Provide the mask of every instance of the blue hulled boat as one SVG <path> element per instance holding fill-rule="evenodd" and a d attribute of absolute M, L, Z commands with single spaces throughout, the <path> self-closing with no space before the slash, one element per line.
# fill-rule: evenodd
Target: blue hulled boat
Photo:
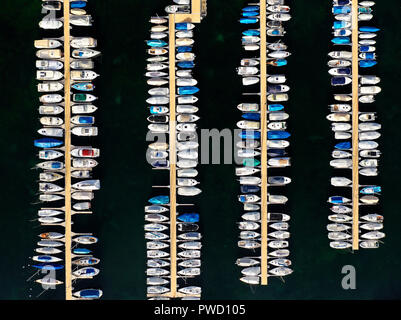
<path fill-rule="evenodd" d="M 82 254 L 86 255 L 91 253 L 92 251 L 86 248 L 74 248 L 73 251 L 74 254 Z"/>
<path fill-rule="evenodd" d="M 377 63 L 377 61 L 373 60 L 363 60 L 359 61 L 359 66 L 365 68 L 375 66 Z"/>
<path fill-rule="evenodd" d="M 34 146 L 42 148 L 50 148 L 57 147 L 63 145 L 63 142 L 59 140 L 51 138 L 44 138 L 40 139 L 34 140 Z"/>
<path fill-rule="evenodd" d="M 181 87 L 178 87 L 177 91 L 179 95 L 191 95 L 196 93 L 199 92 L 199 88 L 198 88 L 194 86 L 185 86 Z"/>
<path fill-rule="evenodd" d="M 246 30 L 241 33 L 245 36 L 258 36 L 260 35 L 260 31 L 259 30 L 249 29 L 250 30 Z"/>
<path fill-rule="evenodd" d="M 147 40 L 147 45 L 151 47 L 163 47 L 167 46 L 167 43 L 165 41 L 156 39 L 151 39 L 153 40 Z"/>
<path fill-rule="evenodd" d="M 258 22 L 260 20 L 257 18 L 252 18 L 248 17 L 246 18 L 242 18 L 238 21 L 242 24 L 253 24 Z"/>
<path fill-rule="evenodd" d="M 64 268 L 64 265 L 52 263 L 44 263 L 46 264 L 41 264 L 31 265 L 35 268 L 43 270 L 59 270 Z"/>
<path fill-rule="evenodd" d="M 291 136 L 292 135 L 288 132 L 284 131 L 268 131 L 267 135 L 269 140 L 272 140 L 285 139 Z"/>
<path fill-rule="evenodd" d="M 243 113 L 242 116 L 243 119 L 259 121 L 260 119 L 260 114 L 258 113 Z"/>
<path fill-rule="evenodd" d="M 336 37 L 331 40 L 334 44 L 350 44 L 351 42 L 350 38 L 348 37 Z"/>
<path fill-rule="evenodd" d="M 351 142 L 342 142 L 335 145 L 336 150 L 337 149 L 342 150 L 347 150 L 351 149 Z"/>
<path fill-rule="evenodd" d="M 170 196 L 156 196 L 150 199 L 149 200 L 150 203 L 155 204 L 168 204 L 170 202 L 169 197 Z"/>
<path fill-rule="evenodd" d="M 260 191 L 260 187 L 259 186 L 251 185 L 241 185 L 241 189 L 240 187 L 241 193 L 247 194 L 252 193 L 256 193 Z"/>
<path fill-rule="evenodd" d="M 186 69 L 194 68 L 195 65 L 193 61 L 181 61 L 177 63 L 177 66 L 181 68 Z"/>
<path fill-rule="evenodd" d="M 181 46 L 177 47 L 177 52 L 180 53 L 188 52 L 192 52 L 192 47 L 190 46 Z"/>
<path fill-rule="evenodd" d="M 270 104 L 272 105 L 268 105 L 268 111 L 280 111 L 284 110 L 284 106 L 280 104 Z"/>
<path fill-rule="evenodd" d="M 251 131 L 243 130 L 239 135 L 240 138 L 245 139 L 260 139 L 261 133 L 258 131 Z"/>
<path fill-rule="evenodd" d="M 197 213 L 184 213 L 186 214 L 182 214 L 177 217 L 177 220 L 184 222 L 193 223 L 199 222 L 199 214 Z"/>

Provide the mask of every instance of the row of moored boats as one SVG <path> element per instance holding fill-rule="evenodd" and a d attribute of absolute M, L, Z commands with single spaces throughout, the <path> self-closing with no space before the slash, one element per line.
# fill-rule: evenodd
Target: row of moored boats
<path fill-rule="evenodd" d="M 182 201 L 188 203 L 187 198 L 200 194 L 197 166 L 198 162 L 197 122 L 199 118 L 196 114 L 199 108 L 194 105 L 198 100 L 196 94 L 199 90 L 193 74 L 193 69 L 195 65 L 195 54 L 193 50 L 194 41 L 193 37 L 195 25 L 189 22 L 175 23 L 174 45 L 175 73 L 175 84 L 176 92 L 170 92 L 170 86 L 169 33 L 168 17 L 152 17 L 150 21 L 152 25 L 149 40 L 147 40 L 148 49 L 147 68 L 146 72 L 147 82 L 151 87 L 148 92 L 150 96 L 147 100 L 150 115 L 147 119 L 149 123 L 148 129 L 151 134 L 167 137 L 164 142 L 155 142 L 149 145 L 147 159 L 154 169 L 176 170 L 176 199 L 170 199 L 170 195 L 158 192 L 156 196 L 149 199 L 149 205 L 145 207 L 145 238 L 147 242 L 147 293 L 150 300 L 167 300 L 175 294 L 169 295 L 172 285 L 171 264 L 173 259 L 170 255 L 172 239 L 170 239 L 171 226 L 170 215 L 171 201 Z M 175 278 L 178 293 L 184 300 L 199 300 L 201 293 L 201 287 L 197 286 L 194 280 L 201 273 L 201 234 L 199 230 L 199 213 L 189 204 L 177 204 L 176 231 L 176 272 Z M 175 101 L 175 119 L 171 119 L 171 111 L 170 99 L 171 95 Z M 166 11 L 171 14 L 168 8 L 186 6 L 182 1 L 174 1 L 179 4 L 168 7 Z M 175 130 L 170 132 L 171 126 L 174 122 Z M 175 143 L 170 144 L 175 137 Z M 181 14 L 181 9 L 176 12 Z"/>
<path fill-rule="evenodd" d="M 291 17 L 289 13 L 290 9 L 282 0 L 267 0 L 267 62 L 268 72 L 267 79 L 260 79 L 260 39 L 260 7 L 256 4 L 250 4 L 243 8 L 240 23 L 247 28 L 242 33 L 242 44 L 247 56 L 241 60 L 241 64 L 237 71 L 242 78 L 242 83 L 247 90 L 260 90 L 255 94 L 247 94 L 248 100 L 237 107 L 242 113 L 241 119 L 237 124 L 238 128 L 242 129 L 237 147 L 237 155 L 243 164 L 235 169 L 240 185 L 241 193 L 238 198 L 243 205 L 244 212 L 238 225 L 240 230 L 239 248 L 259 252 L 256 256 L 247 256 L 237 259 L 236 264 L 242 268 L 242 276 L 240 280 L 249 284 L 259 284 L 261 276 L 261 182 L 261 171 L 262 165 L 266 165 L 268 169 L 267 182 L 267 222 L 268 226 L 267 249 L 268 277 L 288 275 L 292 273 L 291 264 L 289 257 L 289 224 L 290 216 L 281 209 L 288 201 L 287 197 L 280 194 L 284 187 L 291 182 L 291 178 L 274 173 L 283 173 L 291 164 L 287 151 L 290 134 L 287 130 L 287 120 L 289 116 L 285 109 L 284 103 L 288 101 L 288 95 L 289 87 L 286 83 L 286 77 L 281 71 L 281 67 L 287 65 L 287 58 L 290 54 L 287 47 L 281 39 L 285 33 L 283 22 L 288 21 Z M 267 163 L 261 164 L 261 125 L 260 86 L 261 81 L 267 81 L 267 100 Z"/>
<path fill-rule="evenodd" d="M 36 40 L 34 44 L 38 60 L 36 61 L 39 98 L 41 104 L 39 110 L 41 127 L 37 132 L 44 137 L 34 141 L 34 145 L 39 148 L 38 156 L 40 161 L 35 167 L 41 170 L 39 177 L 39 201 L 47 206 L 38 210 L 38 222 L 47 229 L 40 233 L 35 254 L 32 258 L 34 262 L 33 267 L 39 270 L 64 270 L 64 249 L 66 238 L 64 231 L 66 225 L 65 216 L 66 206 L 65 197 L 66 193 L 65 186 L 65 153 L 71 153 L 71 197 L 72 201 L 71 215 L 75 215 L 91 213 L 91 200 L 95 197 L 93 192 L 100 189 L 100 181 L 92 178 L 92 170 L 97 164 L 95 158 L 99 157 L 99 150 L 90 146 L 80 146 L 72 145 L 69 151 L 64 146 L 65 126 L 65 89 L 65 74 L 64 41 L 70 41 L 71 53 L 70 75 L 71 79 L 71 132 L 74 143 L 77 136 L 97 136 L 97 128 L 93 126 L 95 119 L 92 114 L 97 108 L 90 103 L 97 98 L 93 95 L 94 85 L 92 81 L 98 76 L 93 70 L 94 64 L 93 57 L 100 53 L 94 49 L 97 45 L 96 39 L 88 37 L 72 37 L 68 39 L 62 36 Z M 72 263 L 71 277 L 75 287 L 76 281 L 82 279 L 93 279 L 101 271 L 95 267 L 100 261 L 87 246 L 97 243 L 98 239 L 87 233 L 71 233 L 72 249 L 71 255 Z M 42 29 L 60 29 L 63 25 L 63 1 L 43 1 L 41 7 L 54 13 L 45 17 L 39 24 Z M 70 1 L 70 26 L 85 26 L 91 24 L 79 23 L 91 20 L 86 11 L 87 1 Z M 74 297 L 80 299 L 96 299 L 102 296 L 101 289 L 83 289 L 72 293 Z M 59 280 L 47 276 L 35 281 L 43 285 L 52 286 L 64 284 Z"/>
<path fill-rule="evenodd" d="M 329 217 L 328 232 L 331 247 L 337 249 L 351 248 L 353 239 L 353 206 L 359 206 L 359 247 L 364 248 L 379 248 L 380 239 L 384 238 L 383 227 L 383 217 L 376 212 L 375 207 L 379 202 L 380 186 L 374 183 L 378 173 L 378 165 L 381 154 L 378 141 L 381 135 L 379 131 L 382 127 L 377 121 L 377 114 L 366 107 L 375 101 L 375 96 L 382 90 L 378 85 L 381 79 L 370 72 L 377 63 L 376 48 L 375 47 L 378 28 L 366 25 L 365 21 L 370 21 L 373 17 L 374 1 L 361 1 L 358 5 L 358 13 L 352 13 L 352 4 L 350 0 L 333 0 L 333 10 L 335 20 L 333 26 L 333 37 L 332 42 L 335 47 L 335 51 L 330 52 L 329 73 L 332 77 L 331 83 L 339 92 L 334 95 L 335 103 L 329 106 L 330 113 L 327 117 L 331 124 L 336 142 L 330 165 L 335 169 L 336 175 L 331 178 L 331 185 L 343 195 L 331 196 L 328 201 L 331 205 L 332 213 Z M 358 128 L 352 128 L 352 94 L 349 94 L 352 83 L 352 14 L 358 14 L 359 27 L 358 32 L 358 67 L 360 72 L 358 80 L 358 100 L 359 105 Z M 358 186 L 359 198 L 359 203 L 353 203 L 352 196 L 353 183 L 352 178 L 352 170 L 358 170 L 360 181 Z M 358 130 L 358 168 L 353 168 L 353 155 L 352 130 Z"/>

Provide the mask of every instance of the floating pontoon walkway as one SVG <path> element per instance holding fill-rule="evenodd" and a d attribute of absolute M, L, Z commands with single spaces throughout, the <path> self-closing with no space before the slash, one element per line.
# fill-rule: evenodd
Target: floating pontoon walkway
<path fill-rule="evenodd" d="M 260 110 L 261 114 L 260 118 L 261 138 L 261 276 L 261 285 L 268 285 L 268 269 L 267 265 L 268 243 L 268 223 L 267 219 L 268 213 L 267 197 L 268 199 L 267 187 L 268 175 L 267 168 L 267 32 L 266 5 L 266 1 L 260 1 Z"/>
<path fill-rule="evenodd" d="M 359 250 L 359 61 L 358 57 L 359 53 L 358 28 L 358 1 L 352 1 L 352 216 L 353 220 L 352 235 L 352 246 L 353 250 Z"/>
<path fill-rule="evenodd" d="M 64 31 L 64 76 L 65 82 L 64 101 L 65 105 L 64 108 L 65 140 L 65 288 L 66 300 L 73 300 L 72 291 L 72 268 L 71 239 L 72 235 L 71 226 L 71 149 L 71 97 L 70 62 L 70 0 L 64 0 L 63 3 Z"/>
<path fill-rule="evenodd" d="M 177 156 L 176 143 L 177 139 L 176 132 L 176 58 L 175 54 L 176 50 L 176 45 L 175 41 L 176 35 L 175 24 L 182 22 L 200 23 L 202 18 L 206 13 L 206 0 L 192 0 L 191 9 L 191 14 L 169 14 L 168 20 L 169 26 L 168 32 L 169 34 L 169 93 L 170 97 L 169 108 L 170 112 L 169 119 L 169 152 L 170 174 L 170 261 L 170 291 L 163 294 L 147 294 L 147 297 L 163 296 L 173 298 L 180 298 L 188 295 L 177 291 L 177 204 L 177 187 L 176 183 L 177 175 L 177 169 L 176 164 Z M 201 295 L 191 294 L 190 296 L 196 297 Z"/>

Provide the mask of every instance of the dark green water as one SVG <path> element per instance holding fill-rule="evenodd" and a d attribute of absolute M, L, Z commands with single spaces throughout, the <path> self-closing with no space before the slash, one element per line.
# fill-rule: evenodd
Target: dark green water
<path fill-rule="evenodd" d="M 239 282 L 239 269 L 233 263 L 240 253 L 236 245 L 238 234 L 236 223 L 242 211 L 236 199 L 239 188 L 234 176 L 234 165 L 204 165 L 200 167 L 203 192 L 199 204 L 204 237 L 202 279 L 203 299 L 401 299 L 401 276 L 399 186 L 401 149 L 399 145 L 401 112 L 397 97 L 401 81 L 401 23 L 399 19 L 399 0 L 380 0 L 375 7 L 375 24 L 382 28 L 377 45 L 379 64 L 377 71 L 383 90 L 375 103 L 383 128 L 380 143 L 382 152 L 380 182 L 384 190 L 381 200 L 381 212 L 385 217 L 385 242 L 379 250 L 345 253 L 329 249 L 326 229 L 328 210 L 329 182 L 332 172 L 328 164 L 333 143 L 330 125 L 325 118 L 331 95 L 326 63 L 330 45 L 332 19 L 330 1 L 314 0 L 299 0 L 290 2 L 293 18 L 288 24 L 286 42 L 293 54 L 286 70 L 291 88 L 289 105 L 293 165 L 290 173 L 293 181 L 286 193 L 291 201 L 288 209 L 291 214 L 291 257 L 295 271 L 284 283 L 274 278 L 268 287 L 251 288 Z M 163 13 L 163 8 L 171 1 L 97 0 L 91 1 L 91 13 L 95 19 L 95 26 L 87 34 L 97 37 L 103 54 L 96 70 L 102 75 L 97 84 L 99 99 L 96 118 L 102 133 L 95 142 L 101 149 L 100 166 L 96 174 L 101 180 L 103 189 L 96 194 L 94 216 L 76 219 L 74 230 L 93 232 L 101 238 L 95 255 L 101 258 L 101 273 L 97 279 L 77 286 L 97 286 L 103 289 L 105 299 L 145 299 L 145 242 L 143 236 L 143 207 L 152 191 L 151 185 L 160 180 L 145 161 L 146 144 L 145 140 L 147 108 L 145 102 L 147 88 L 143 75 L 145 67 L 145 41 L 150 25 L 146 22 L 152 14 Z M 30 261 L 40 228 L 28 220 L 35 218 L 36 184 L 37 172 L 30 169 L 37 161 L 32 141 L 39 126 L 37 110 L 38 104 L 36 89 L 33 41 L 41 36 L 38 24 L 41 17 L 39 0 L 2 0 L 0 16 L 0 113 L 1 187 L 0 234 L 2 239 L 0 246 L 0 299 L 30 299 L 40 292 L 39 287 L 25 281 L 33 270 L 25 267 Z M 197 76 L 201 90 L 200 101 L 200 128 L 233 128 L 240 116 L 235 106 L 241 101 L 240 79 L 235 72 L 241 54 L 239 16 L 245 1 L 214 0 L 208 2 L 208 15 L 197 29 Z M 357 290 L 341 289 L 341 268 L 347 264 L 355 266 L 357 274 Z M 63 289 L 43 294 L 42 299 L 63 299 Z"/>

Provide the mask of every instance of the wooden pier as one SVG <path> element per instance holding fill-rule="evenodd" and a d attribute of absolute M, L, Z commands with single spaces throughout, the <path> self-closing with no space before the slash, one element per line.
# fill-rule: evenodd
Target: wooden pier
<path fill-rule="evenodd" d="M 147 294 L 148 297 L 163 296 L 171 298 L 181 298 L 188 295 L 178 292 L 177 279 L 177 191 L 177 183 L 176 185 L 177 173 L 176 162 L 177 158 L 176 141 L 177 143 L 176 126 L 176 40 L 176 33 L 175 24 L 181 22 L 200 23 L 206 12 L 206 0 L 192 0 L 191 9 L 191 14 L 169 14 L 168 18 L 169 30 L 168 28 L 169 36 L 169 93 L 170 97 L 169 106 L 169 142 L 170 184 L 170 291 L 163 294 Z M 191 294 L 191 296 L 201 296 L 199 295 Z"/>
<path fill-rule="evenodd" d="M 359 53 L 358 38 L 358 1 L 352 1 L 352 163 L 352 213 L 353 217 L 352 236 L 352 246 L 353 250 L 359 250 L 359 61 L 358 57 Z"/>
<path fill-rule="evenodd" d="M 64 0 L 63 3 L 64 29 L 64 76 L 65 80 L 64 91 L 64 113 L 65 135 L 65 216 L 65 294 L 66 300 L 73 300 L 72 291 L 72 268 L 71 239 L 72 235 L 71 226 L 71 218 L 72 214 L 71 209 L 71 91 L 70 68 L 70 22 L 70 0 Z"/>
<path fill-rule="evenodd" d="M 268 265 L 267 261 L 268 247 L 268 210 L 267 173 L 267 32 L 266 28 L 267 24 L 266 19 L 266 1 L 260 1 L 260 112 L 261 148 L 261 285 L 268 285 Z"/>
<path fill-rule="evenodd" d="M 169 80 L 170 102 L 169 109 L 170 107 L 169 128 L 169 150 L 170 172 L 170 260 L 170 291 L 171 297 L 175 298 L 177 294 L 177 253 L 176 214 L 177 216 L 176 207 L 176 193 L 177 189 L 176 184 L 176 119 L 176 83 L 175 42 L 175 14 L 169 14 Z"/>

